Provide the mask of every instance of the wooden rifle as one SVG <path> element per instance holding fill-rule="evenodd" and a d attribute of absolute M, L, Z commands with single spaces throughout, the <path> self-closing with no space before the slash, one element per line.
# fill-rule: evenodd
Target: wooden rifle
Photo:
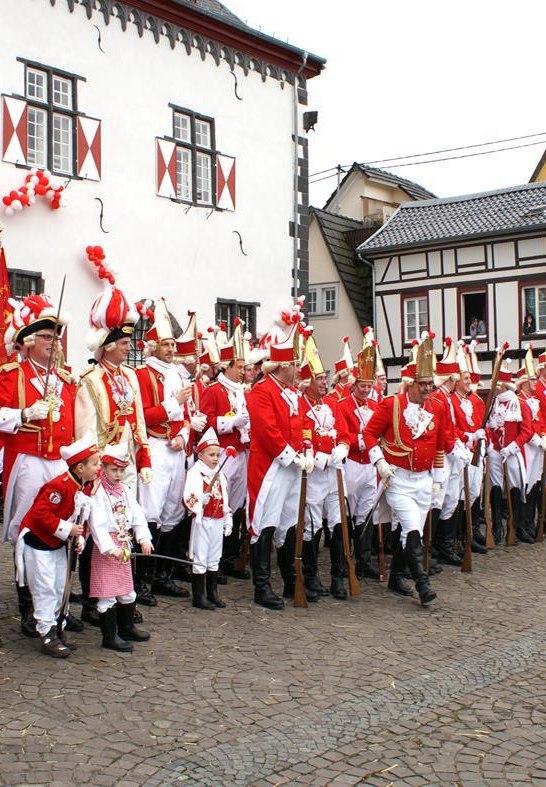
<path fill-rule="evenodd" d="M 379 578 L 379 582 L 384 582 L 385 572 L 385 561 L 384 540 L 383 523 L 379 522 L 378 527 L 378 562 Z"/>
<path fill-rule="evenodd" d="M 535 540 L 536 543 L 542 543 L 544 540 L 544 525 L 546 509 L 546 452 L 544 452 L 543 469 L 540 483 L 541 495 L 537 523 L 537 530 Z"/>
<path fill-rule="evenodd" d="M 244 572 L 248 563 L 249 555 L 250 540 L 251 536 L 246 527 L 246 512 L 241 509 L 240 516 L 240 528 L 242 532 L 242 536 L 239 537 L 239 557 L 233 563 L 233 569 L 238 572 Z"/>
<path fill-rule="evenodd" d="M 481 428 L 485 429 L 490 416 L 501 366 L 503 356 L 509 345 L 506 341 L 498 350 L 491 379 L 490 387 L 486 401 L 484 416 L 482 420 Z M 479 464 L 481 440 L 478 440 L 474 449 L 472 460 L 471 464 L 475 467 Z"/>
<path fill-rule="evenodd" d="M 432 535 L 432 509 L 429 509 L 426 519 L 423 536 L 423 554 L 424 568 L 427 575 L 430 567 L 430 547 Z"/>
<path fill-rule="evenodd" d="M 464 500 L 465 508 L 466 530 L 466 536 L 464 552 L 461 568 L 461 572 L 466 573 L 472 573 L 472 554 L 471 550 L 472 542 L 472 517 L 470 499 L 470 491 L 468 467 L 466 464 L 463 469 Z"/>
<path fill-rule="evenodd" d="M 294 607 L 308 608 L 308 603 L 305 592 L 302 560 L 303 542 L 307 488 L 307 471 L 303 468 L 301 476 L 300 496 L 299 500 L 298 517 L 296 528 L 294 564 L 295 572 Z"/>
<path fill-rule="evenodd" d="M 495 540 L 493 534 L 493 523 L 490 497 L 491 487 L 487 457 L 486 459 L 484 469 L 485 476 L 483 486 L 483 507 L 486 525 L 486 546 L 488 550 L 495 548 Z"/>
<path fill-rule="evenodd" d="M 505 546 L 513 546 L 517 544 L 517 540 L 514 527 L 513 508 L 508 479 L 508 474 L 506 462 L 504 464 L 504 486 L 506 491 L 508 515 L 507 520 Z"/>
<path fill-rule="evenodd" d="M 360 583 L 356 575 L 354 564 L 351 556 L 350 549 L 349 533 L 343 481 L 343 474 L 341 468 L 336 468 L 336 476 L 340 509 L 341 527 L 343 551 L 347 566 L 349 594 L 352 597 L 360 595 L 362 591 Z"/>

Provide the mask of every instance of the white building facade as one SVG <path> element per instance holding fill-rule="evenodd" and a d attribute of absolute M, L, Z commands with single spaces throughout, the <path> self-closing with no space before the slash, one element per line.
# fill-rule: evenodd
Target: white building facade
<path fill-rule="evenodd" d="M 298 216 L 298 290 L 305 291 L 308 286 L 306 201 L 307 148 L 302 119 L 307 100 L 307 80 L 319 73 L 325 61 L 248 28 L 216 0 L 100 0 L 4 0 L 0 9 L 0 26 L 7 32 L 0 53 L 0 91 L 2 95 L 2 160 L 0 164 L 0 187 L 4 196 L 24 183 L 31 167 L 47 168 L 65 188 L 66 207 L 53 211 L 43 198 L 11 216 L 2 216 L 4 250 L 15 296 L 42 289 L 57 299 L 63 273 L 67 273 L 65 304 L 73 319 L 67 337 L 68 361 L 79 371 L 89 357 L 85 345 L 89 308 L 102 287 L 85 257 L 87 245 L 102 245 L 108 263 L 117 270 L 117 282 L 132 301 L 165 296 L 170 310 L 183 325 L 187 309 L 196 310 L 201 328 L 239 313 L 253 331 L 267 328 L 278 305 L 289 298 L 293 284 L 295 202 Z M 295 200 L 294 107 L 298 117 L 298 186 Z"/>

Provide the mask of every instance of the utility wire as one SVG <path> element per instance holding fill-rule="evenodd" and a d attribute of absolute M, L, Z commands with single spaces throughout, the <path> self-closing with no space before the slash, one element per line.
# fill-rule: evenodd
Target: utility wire
<path fill-rule="evenodd" d="M 544 139 L 540 141 L 490 150 L 483 151 L 455 156 L 424 160 L 415 162 L 413 161 L 399 164 L 387 165 L 386 168 L 391 169 L 409 166 L 416 166 L 420 165 L 460 159 L 481 156 L 501 152 L 529 147 L 544 144 Z M 321 178 L 308 181 L 312 184 L 337 176 L 338 172 L 336 167 L 336 171 Z M 351 165 L 345 165 L 345 168 L 341 167 L 341 171 L 346 172 Z M 371 162 L 366 162 L 359 166 L 366 166 Z"/>
<path fill-rule="evenodd" d="M 422 153 L 393 157 L 377 160 L 368 161 L 365 165 L 379 164 L 391 161 L 399 161 L 409 159 L 417 158 L 449 152 L 453 152 L 504 143 L 546 135 L 546 131 L 537 133 L 519 136 L 511 138 L 499 139 L 481 143 L 444 149 L 440 149 Z M 339 165 L 311 174 L 311 178 L 334 170 L 337 172 Z M 341 165 L 341 169 L 345 169 L 351 166 L 351 164 Z"/>

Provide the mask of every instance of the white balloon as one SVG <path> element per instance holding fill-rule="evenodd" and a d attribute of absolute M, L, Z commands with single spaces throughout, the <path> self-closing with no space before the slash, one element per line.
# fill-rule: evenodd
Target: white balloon
<path fill-rule="evenodd" d="M 51 172 L 49 170 L 45 169 L 43 172 L 44 177 L 49 179 L 51 176 Z"/>
<path fill-rule="evenodd" d="M 51 189 L 46 192 L 45 196 L 48 201 L 52 201 L 55 195 L 55 192 Z"/>
<path fill-rule="evenodd" d="M 34 175 L 30 180 L 30 184 L 31 182 L 33 185 L 37 185 L 39 182 L 39 180 L 38 176 Z"/>
<path fill-rule="evenodd" d="M 30 173 L 34 175 L 35 174 L 39 171 L 38 170 L 36 167 L 32 167 L 30 170 Z"/>
<path fill-rule="evenodd" d="M 36 200 L 34 195 L 30 195 L 29 193 L 29 204 L 35 204 Z"/>
<path fill-rule="evenodd" d="M 60 182 L 57 178 L 54 178 L 50 179 L 50 187 L 56 190 L 60 187 L 61 183 Z"/>
<path fill-rule="evenodd" d="M 14 211 L 15 212 L 11 206 L 7 206 L 5 210 L 5 214 L 6 216 L 10 216 L 14 215 Z"/>
<path fill-rule="evenodd" d="M 22 210 L 23 206 L 20 200 L 16 199 L 12 201 L 11 206 L 14 211 L 18 211 Z"/>

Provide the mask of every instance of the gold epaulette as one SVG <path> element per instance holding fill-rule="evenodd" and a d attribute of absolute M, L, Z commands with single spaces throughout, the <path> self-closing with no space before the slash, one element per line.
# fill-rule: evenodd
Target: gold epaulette
<path fill-rule="evenodd" d="M 80 374 L 80 380 L 82 379 L 91 373 L 95 369 L 95 365 L 93 365 Z"/>
<path fill-rule="evenodd" d="M 0 366 L 0 371 L 4 372 L 8 372 L 20 367 L 20 364 L 17 362 L 10 362 Z"/>
<path fill-rule="evenodd" d="M 383 400 L 394 398 L 397 395 L 395 394 L 390 394 L 383 397 Z"/>
<path fill-rule="evenodd" d="M 56 373 L 64 382 L 69 383 L 74 383 L 75 381 L 73 375 L 65 369 L 57 368 Z"/>
<path fill-rule="evenodd" d="M 304 440 L 308 440 L 312 439 L 312 430 L 310 429 L 303 429 L 302 432 L 302 436 Z"/>
<path fill-rule="evenodd" d="M 147 364 L 141 364 L 134 367 L 130 367 L 133 368 L 136 372 L 136 370 L 145 369 L 149 368 Z M 125 367 L 125 364 L 124 365 Z"/>
<path fill-rule="evenodd" d="M 207 389 L 213 388 L 215 386 L 219 385 L 218 381 L 216 380 L 213 381 L 207 384 Z"/>

